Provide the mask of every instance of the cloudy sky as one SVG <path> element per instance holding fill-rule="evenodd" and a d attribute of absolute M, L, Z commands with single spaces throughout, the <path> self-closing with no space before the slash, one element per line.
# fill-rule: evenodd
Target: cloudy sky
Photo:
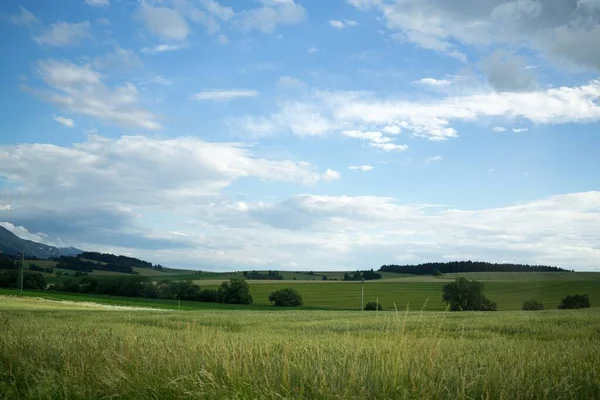
<path fill-rule="evenodd" d="M 600 0 L 330 0 L 63 0 L 59 1 L 5 0 L 0 6 L 0 121 L 0 225 L 26 238 L 49 244 L 132 255 L 169 266 L 210 270 L 262 269 L 325 270 L 376 268 L 383 264 L 465 259 L 548 264 L 579 270 L 600 270 Z"/>

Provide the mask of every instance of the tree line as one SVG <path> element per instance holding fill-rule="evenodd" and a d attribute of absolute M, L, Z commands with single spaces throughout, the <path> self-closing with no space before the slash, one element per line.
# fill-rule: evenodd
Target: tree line
<path fill-rule="evenodd" d="M 343 280 L 346 281 L 354 281 L 371 280 L 382 279 L 382 275 L 379 273 L 372 270 L 359 271 L 353 272 L 355 273 L 351 273 L 345 272 Z"/>
<path fill-rule="evenodd" d="M 244 270 L 243 275 L 246 279 L 253 280 L 282 280 L 285 278 L 277 271 L 273 271 L 269 270 L 269 271 L 265 273 L 261 273 L 257 271 L 253 270 L 254 271 L 245 271 Z"/>
<path fill-rule="evenodd" d="M 424 263 L 416 265 L 384 265 L 380 267 L 379 271 L 419 275 L 435 275 L 447 273 L 478 272 L 574 272 L 569 270 L 552 266 L 506 263 L 496 263 L 473 261 L 453 261 L 451 262 L 442 262 Z"/>

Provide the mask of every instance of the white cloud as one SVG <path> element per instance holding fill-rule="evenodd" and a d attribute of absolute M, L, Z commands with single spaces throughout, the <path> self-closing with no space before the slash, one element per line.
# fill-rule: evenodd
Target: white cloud
<path fill-rule="evenodd" d="M 356 21 L 352 20 L 345 20 L 345 25 L 348 26 L 356 26 L 359 24 Z"/>
<path fill-rule="evenodd" d="M 191 202 L 203 196 L 213 196 L 236 180 L 252 177 L 269 181 L 291 181 L 309 185 L 335 178 L 337 171 L 330 170 L 320 173 L 310 163 L 284 160 L 271 160 L 255 156 L 251 147 L 242 143 L 222 143 L 206 142 L 194 137 L 182 137 L 167 139 L 159 139 L 140 136 L 125 136 L 115 139 L 90 134 L 87 141 L 68 147 L 40 144 L 25 144 L 0 147 L 0 174 L 19 186 L 18 196 L 19 204 L 39 205 L 44 204 L 50 207 L 68 207 L 78 204 L 117 204 L 127 207 L 133 207 L 153 204 L 167 207 L 180 202 Z"/>
<path fill-rule="evenodd" d="M 138 16 L 150 33 L 167 40 L 185 40 L 190 33 L 189 25 L 186 21 L 176 10 L 164 7 L 155 7 L 142 0 L 139 7 Z"/>
<path fill-rule="evenodd" d="M 0 203 L 0 211 L 7 211 L 12 209 L 11 205 L 6 203 Z"/>
<path fill-rule="evenodd" d="M 571 1 L 547 3 L 534 0 L 490 0 L 473 7 L 472 2 L 464 1 L 450 5 L 446 0 L 371 1 L 347 0 L 362 12 L 374 8 L 379 11 L 388 31 L 393 38 L 413 43 L 423 48 L 439 52 L 466 61 L 466 56 L 457 50 L 459 46 L 525 48 L 551 59 L 558 65 L 565 64 L 582 68 L 600 69 L 600 47 L 596 46 L 600 38 L 600 19 L 596 8 L 589 5 L 596 3 Z"/>
<path fill-rule="evenodd" d="M 380 98 L 369 92 L 331 91 L 314 91 L 306 94 L 298 100 L 280 100 L 277 105 L 278 111 L 264 117 L 251 117 L 257 120 L 266 120 L 281 127 L 279 131 L 290 131 L 295 134 L 324 134 L 342 131 L 363 131 L 363 127 L 369 127 L 368 131 L 392 134 L 391 130 L 401 129 L 415 137 L 422 137 L 432 141 L 444 141 L 458 136 L 458 132 L 452 126 L 452 122 L 474 122 L 480 120 L 507 120 L 524 119 L 536 124 L 590 123 L 600 120 L 600 81 L 592 81 L 588 84 L 576 87 L 562 87 L 526 92 L 504 92 L 482 91 L 464 95 L 450 95 L 433 99 L 406 99 L 395 97 Z M 371 146 L 386 150 L 402 148 L 389 144 L 377 146 Z"/>
<path fill-rule="evenodd" d="M 320 51 L 319 48 L 315 47 L 309 47 L 307 50 L 308 53 L 315 53 Z"/>
<path fill-rule="evenodd" d="M 438 162 L 444 159 L 443 158 L 442 156 L 433 156 L 431 157 L 427 157 L 425 160 L 426 163 L 433 163 Z"/>
<path fill-rule="evenodd" d="M 241 98 L 246 98 L 258 96 L 259 92 L 255 90 L 243 89 L 215 89 L 211 90 L 206 90 L 195 94 L 190 96 L 190 100 L 199 100 L 224 101 L 236 99 Z"/>
<path fill-rule="evenodd" d="M 39 23 L 39 19 L 32 13 L 23 7 L 21 5 L 20 9 L 20 13 L 16 15 L 11 15 L 8 20 L 14 24 L 22 26 L 26 26 Z"/>
<path fill-rule="evenodd" d="M 110 5 L 110 0 L 84 0 L 85 3 L 91 6 L 100 7 L 106 7 Z"/>
<path fill-rule="evenodd" d="M 369 165 L 362 165 L 358 166 L 350 166 L 348 167 L 350 170 L 357 171 L 367 172 L 373 170 L 374 168 L 373 166 Z"/>
<path fill-rule="evenodd" d="M 328 168 L 323 176 L 323 180 L 326 181 L 330 181 L 337 180 L 341 178 L 341 174 L 339 172 Z"/>
<path fill-rule="evenodd" d="M 342 21 L 336 20 L 329 20 L 329 23 L 332 27 L 340 29 L 345 27 L 344 23 Z"/>
<path fill-rule="evenodd" d="M 137 107 L 138 97 L 137 88 L 130 82 L 112 89 L 103 84 L 104 76 L 87 65 L 77 65 L 69 62 L 50 59 L 38 62 L 38 73 L 51 90 L 33 89 L 27 86 L 21 86 L 27 91 L 31 92 L 46 101 L 70 113 L 84 115 L 98 119 L 108 123 L 126 127 L 136 127 L 148 129 L 157 129 L 162 126 L 156 121 L 156 116 L 150 112 Z"/>
<path fill-rule="evenodd" d="M 528 128 L 513 128 L 512 131 L 517 133 L 524 132 L 528 131 Z"/>
<path fill-rule="evenodd" d="M 302 81 L 296 78 L 288 76 L 283 76 L 278 79 L 277 83 L 279 86 L 290 87 L 294 88 L 301 87 L 304 85 Z"/>
<path fill-rule="evenodd" d="M 443 79 L 427 78 L 423 78 L 415 82 L 415 83 L 422 84 L 428 86 L 436 87 L 447 86 L 451 84 L 451 81 Z"/>
<path fill-rule="evenodd" d="M 372 147 L 380 149 L 387 152 L 396 151 L 404 151 L 408 149 L 408 145 L 400 145 L 392 143 L 370 143 L 369 145 Z"/>
<path fill-rule="evenodd" d="M 222 34 L 220 34 L 217 38 L 218 42 L 223 45 L 224 45 L 228 44 L 230 40 L 229 39 L 226 35 Z"/>
<path fill-rule="evenodd" d="M 73 120 L 69 118 L 64 117 L 55 115 L 54 117 L 53 115 L 53 119 L 59 123 L 69 128 L 73 128 L 75 125 Z"/>
<path fill-rule="evenodd" d="M 396 126 L 385 126 L 383 129 L 384 132 L 388 134 L 395 135 L 397 135 L 401 133 L 401 131 L 400 127 Z"/>
<path fill-rule="evenodd" d="M 506 128 L 499 126 L 495 126 L 497 127 L 493 127 L 492 130 L 493 131 L 498 133 L 506 131 Z"/>
<path fill-rule="evenodd" d="M 62 21 L 59 21 L 46 28 L 38 35 L 33 37 L 35 42 L 41 45 L 46 45 L 56 47 L 65 47 L 79 44 L 90 36 L 90 23 L 86 21 L 78 23 L 70 23 Z"/>
<path fill-rule="evenodd" d="M 307 14 L 303 6 L 297 3 L 293 0 L 262 0 L 263 6 L 258 8 L 248 10 L 238 13 L 233 21 L 234 24 L 238 26 L 244 31 L 248 31 L 257 30 L 264 33 L 272 33 L 281 25 L 298 25 L 305 21 Z"/>
<path fill-rule="evenodd" d="M 142 53 L 147 54 L 153 54 L 165 52 L 181 50 L 181 49 L 185 49 L 188 45 L 178 45 L 166 44 L 162 44 L 152 47 L 145 47 L 140 50 Z"/>

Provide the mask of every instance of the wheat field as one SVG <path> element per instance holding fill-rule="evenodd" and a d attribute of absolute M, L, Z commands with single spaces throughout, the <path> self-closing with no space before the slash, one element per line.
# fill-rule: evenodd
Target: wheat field
<path fill-rule="evenodd" d="M 600 310 L 478 313 L 421 312 L 280 311 L 274 312 L 223 310 L 188 311 L 110 310 L 31 299 L 2 298 L 0 303 L 0 395 L 6 399 L 512 399 L 600 399 Z"/>

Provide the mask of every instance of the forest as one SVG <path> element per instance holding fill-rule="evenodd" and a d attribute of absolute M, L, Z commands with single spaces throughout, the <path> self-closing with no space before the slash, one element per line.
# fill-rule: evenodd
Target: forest
<path fill-rule="evenodd" d="M 426 263 L 415 265 L 383 265 L 378 271 L 420 275 L 436 275 L 448 273 L 479 272 L 574 272 L 572 271 L 552 266 L 534 265 L 506 263 L 496 263 L 473 261 L 454 261 L 442 263 L 443 262 Z"/>

